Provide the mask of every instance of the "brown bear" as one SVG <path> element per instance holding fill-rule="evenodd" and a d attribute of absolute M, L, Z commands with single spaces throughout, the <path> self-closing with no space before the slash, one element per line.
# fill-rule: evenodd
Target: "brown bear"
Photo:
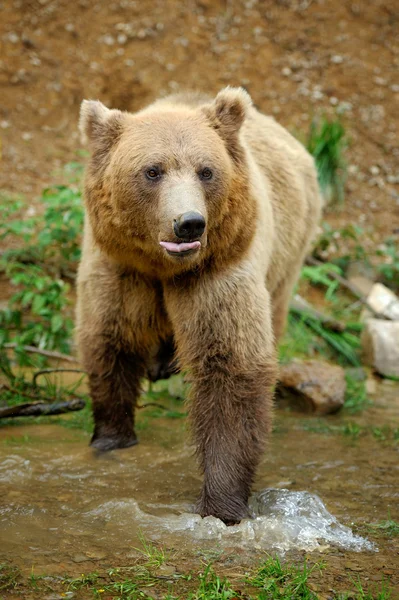
<path fill-rule="evenodd" d="M 213 99 L 195 93 L 169 96 L 134 114 L 108 109 L 98 101 L 82 102 L 80 127 L 91 151 L 85 182 L 86 217 L 82 257 L 78 277 L 77 336 L 81 359 L 89 377 L 95 424 L 92 446 L 103 451 L 135 445 L 134 412 L 143 376 L 167 374 L 175 356 L 178 366 L 191 374 L 190 413 L 195 442 L 204 480 L 197 510 L 202 516 L 214 515 L 230 525 L 248 516 L 247 499 L 271 424 L 273 390 L 277 375 L 276 343 L 284 327 L 290 295 L 319 218 L 321 204 L 314 164 L 304 147 L 271 118 L 258 113 L 245 89 L 226 87 Z"/>

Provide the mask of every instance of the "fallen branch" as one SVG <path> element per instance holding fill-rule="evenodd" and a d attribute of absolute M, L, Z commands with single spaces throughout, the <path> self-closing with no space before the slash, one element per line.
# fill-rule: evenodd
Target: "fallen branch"
<path fill-rule="evenodd" d="M 34 353 L 42 355 L 47 357 L 52 358 L 58 359 L 70 362 L 77 363 L 79 362 L 77 358 L 64 354 L 54 351 L 43 350 L 33 346 L 21 346 L 22 349 L 29 353 Z M 7 349 L 15 349 L 20 346 L 15 343 L 6 343 L 2 346 Z"/>
<path fill-rule="evenodd" d="M 387 318 L 384 315 L 378 312 L 368 303 L 366 298 L 357 286 L 352 283 L 334 271 L 329 269 L 328 274 L 329 276 L 337 281 L 344 287 L 350 291 L 354 296 L 358 298 L 360 302 L 370 310 L 376 318 L 385 319 Z M 305 261 L 307 265 L 312 266 L 320 266 L 327 264 L 311 256 L 308 256 Z"/>
<path fill-rule="evenodd" d="M 35 373 L 33 377 L 33 386 L 37 386 L 37 378 L 42 375 L 45 374 L 61 372 L 69 372 L 86 374 L 87 372 L 81 369 L 74 369 L 52 368 L 48 368 L 35 372 Z"/>
<path fill-rule="evenodd" d="M 82 410 L 85 406 L 85 402 L 81 399 L 76 398 L 68 401 L 59 402 L 51 404 L 41 401 L 21 404 L 10 407 L 6 407 L 0 408 L 0 419 L 2 418 L 36 416 L 42 416 L 63 414 L 68 412 Z"/>
<path fill-rule="evenodd" d="M 322 323 L 325 328 L 336 332 L 341 333 L 346 330 L 346 325 L 322 313 L 309 304 L 305 299 L 296 294 L 290 303 L 290 310 L 304 317 L 308 316 Z"/>

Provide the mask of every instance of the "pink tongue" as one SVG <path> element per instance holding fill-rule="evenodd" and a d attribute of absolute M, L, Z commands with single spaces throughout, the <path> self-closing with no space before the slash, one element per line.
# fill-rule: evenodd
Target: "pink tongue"
<path fill-rule="evenodd" d="M 167 242 L 161 241 L 160 244 L 162 247 L 171 252 L 177 252 L 175 253 L 183 252 L 188 250 L 200 248 L 201 247 L 201 243 L 200 241 L 196 241 L 185 243 L 179 243 Z"/>

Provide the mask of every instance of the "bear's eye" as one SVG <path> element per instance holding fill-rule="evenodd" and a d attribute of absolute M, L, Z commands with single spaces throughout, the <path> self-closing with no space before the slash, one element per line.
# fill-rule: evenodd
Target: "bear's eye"
<path fill-rule="evenodd" d="M 160 178 L 161 176 L 160 168 L 154 167 L 151 168 L 147 169 L 146 174 L 147 179 L 151 180 L 155 180 Z"/>
<path fill-rule="evenodd" d="M 208 168 L 204 168 L 200 173 L 200 178 L 204 180 L 210 180 L 213 176 L 213 172 Z"/>

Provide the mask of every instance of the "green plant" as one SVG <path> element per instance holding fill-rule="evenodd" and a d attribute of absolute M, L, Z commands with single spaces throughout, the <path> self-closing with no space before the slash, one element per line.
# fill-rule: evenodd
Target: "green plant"
<path fill-rule="evenodd" d="M 27 360 L 22 350 L 23 345 L 29 345 L 48 350 L 57 349 L 68 354 L 70 347 L 70 340 L 72 329 L 72 319 L 66 314 L 66 310 L 70 303 L 67 294 L 69 290 L 69 285 L 61 279 L 55 279 L 47 274 L 41 267 L 33 264 L 27 265 L 16 262 L 4 266 L 5 273 L 9 278 L 10 283 L 18 289 L 9 300 L 7 308 L 0 311 L 0 348 L 6 343 L 14 343 L 17 348 L 17 355 L 20 364 L 27 364 Z"/>
<path fill-rule="evenodd" d="M 266 600 L 270 599 L 277 600 L 317 600 L 317 596 L 310 589 L 308 583 L 308 577 L 315 568 L 323 568 L 324 564 L 316 564 L 309 570 L 305 561 L 304 566 L 289 565 L 285 565 L 281 563 L 279 558 L 269 558 L 256 572 L 253 576 L 247 578 L 247 583 L 262 590 L 257 600 Z"/>
<path fill-rule="evenodd" d="M 169 558 L 165 551 L 152 543 L 146 540 L 142 532 L 139 532 L 138 537 L 141 544 L 142 548 L 134 548 L 148 559 L 144 565 L 144 566 L 150 568 L 158 568 L 166 562 Z"/>
<path fill-rule="evenodd" d="M 205 568 L 203 572 L 199 574 L 199 587 L 193 594 L 188 595 L 188 600 L 228 600 L 237 597 L 237 593 L 232 589 L 226 578 L 219 577 L 214 571 L 211 564 L 208 564 Z"/>
<path fill-rule="evenodd" d="M 373 523 L 368 526 L 372 529 L 378 530 L 385 534 L 386 536 L 391 537 L 395 537 L 399 536 L 399 522 L 393 520 L 390 516 L 387 520 L 383 520 L 377 523 Z"/>
<path fill-rule="evenodd" d="M 321 285 L 327 287 L 325 295 L 327 301 L 331 301 L 335 299 L 336 290 L 338 289 L 339 283 L 336 279 L 332 278 L 330 274 L 332 272 L 342 276 L 342 271 L 338 266 L 331 263 L 324 263 L 316 266 L 303 266 L 301 273 L 301 278 L 307 280 L 314 285 Z"/>
<path fill-rule="evenodd" d="M 379 258 L 380 256 L 384 260 L 377 265 L 377 270 L 383 283 L 397 291 L 399 290 L 399 248 L 398 241 L 391 237 L 384 244 L 377 249 L 376 254 Z"/>
<path fill-rule="evenodd" d="M 391 597 L 391 590 L 388 588 L 386 583 L 384 582 L 379 586 L 374 586 L 370 587 L 365 591 L 359 579 L 356 581 L 352 580 L 352 582 L 355 587 L 355 592 L 340 594 L 336 596 L 336 600 L 389 600 Z"/>
<path fill-rule="evenodd" d="M 372 404 L 371 400 L 367 396 L 365 381 L 363 380 L 357 380 L 348 373 L 345 374 L 346 381 L 346 388 L 344 405 L 346 410 L 351 413 L 360 412 Z"/>
<path fill-rule="evenodd" d="M 1 562 L 0 567 L 0 591 L 4 591 L 14 589 L 18 586 L 18 582 L 20 578 L 20 573 L 18 568 Z"/>
<path fill-rule="evenodd" d="M 344 152 L 348 144 L 344 127 L 339 120 L 330 121 L 326 117 L 322 117 L 319 121 L 313 119 L 311 123 L 306 143 L 307 149 L 314 157 L 318 173 L 318 177 L 321 189 L 328 202 L 335 202 L 342 203 L 344 198 L 344 188 L 346 177 L 346 162 L 344 158 Z"/>

